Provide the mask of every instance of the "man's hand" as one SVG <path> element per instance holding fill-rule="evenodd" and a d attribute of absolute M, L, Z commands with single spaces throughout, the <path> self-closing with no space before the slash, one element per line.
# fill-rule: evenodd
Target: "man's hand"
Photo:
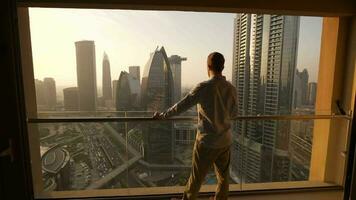
<path fill-rule="evenodd" d="M 155 112 L 153 116 L 153 119 L 163 119 L 164 117 L 163 113 Z"/>

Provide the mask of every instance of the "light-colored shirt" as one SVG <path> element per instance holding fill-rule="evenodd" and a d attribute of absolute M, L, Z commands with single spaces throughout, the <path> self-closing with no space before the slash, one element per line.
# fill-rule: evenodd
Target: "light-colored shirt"
<path fill-rule="evenodd" d="M 198 113 L 198 129 L 196 139 L 200 144 L 210 148 L 222 148 L 231 145 L 232 141 L 231 121 L 237 114 L 237 92 L 234 86 L 226 80 L 225 76 L 217 75 L 204 82 L 200 83 L 181 100 L 162 114 L 164 118 L 167 118 L 179 114 L 185 111 L 195 105 L 197 105 Z"/>

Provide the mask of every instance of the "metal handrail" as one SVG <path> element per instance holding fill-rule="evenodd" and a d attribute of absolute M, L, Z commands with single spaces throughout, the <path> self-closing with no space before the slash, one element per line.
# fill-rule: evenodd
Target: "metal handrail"
<path fill-rule="evenodd" d="M 87 122 L 130 122 L 153 121 L 193 121 L 197 120 L 197 117 L 191 116 L 184 116 L 180 117 L 175 117 L 164 119 L 155 119 L 151 117 L 62 117 L 40 118 L 28 118 L 27 121 L 29 123 L 64 123 Z M 350 120 L 353 118 L 348 115 L 337 115 L 331 114 L 333 115 L 268 115 L 246 116 L 239 116 L 231 120 L 245 120 L 249 121 L 268 120 L 301 120 L 324 119 L 343 119 Z"/>

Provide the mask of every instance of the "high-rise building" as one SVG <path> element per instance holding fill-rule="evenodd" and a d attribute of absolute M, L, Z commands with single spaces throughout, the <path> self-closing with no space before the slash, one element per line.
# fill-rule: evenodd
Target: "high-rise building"
<path fill-rule="evenodd" d="M 35 83 L 36 97 L 36 102 L 37 106 L 45 106 L 46 104 L 45 90 L 44 86 L 43 81 L 39 80 L 40 79 L 35 79 Z"/>
<path fill-rule="evenodd" d="M 116 93 L 116 110 L 119 111 L 131 111 L 138 110 L 140 106 L 140 84 L 139 80 L 135 77 L 132 76 L 128 73 L 124 71 L 123 70 L 120 74 L 119 80 L 117 81 L 116 90 L 115 95 Z"/>
<path fill-rule="evenodd" d="M 104 51 L 104 53 L 102 67 L 103 67 L 102 76 L 102 88 L 103 98 L 104 106 L 108 101 L 112 101 L 112 95 L 111 78 L 110 64 L 108 56 Z"/>
<path fill-rule="evenodd" d="M 301 73 L 297 68 L 294 80 L 294 84 L 293 103 L 293 108 L 296 108 L 308 104 L 308 85 L 309 75 L 307 69 L 304 69 Z"/>
<path fill-rule="evenodd" d="M 317 87 L 317 83 L 315 82 L 311 82 L 308 84 L 308 88 L 307 101 L 309 105 L 315 105 L 316 97 Z"/>
<path fill-rule="evenodd" d="M 293 86 L 294 76 L 296 65 L 297 49 L 299 29 L 299 17 L 295 16 L 288 16 L 272 15 L 268 17 L 270 21 L 269 24 L 270 29 L 269 38 L 267 61 L 267 79 L 265 95 L 264 110 L 266 115 L 272 115 L 281 114 L 279 115 L 291 114 L 292 108 Z M 266 120 L 263 124 L 263 137 L 262 141 L 263 147 L 263 158 L 267 158 L 261 162 L 263 162 L 262 179 L 269 181 L 284 181 L 289 179 L 289 158 L 288 153 L 290 122 L 286 121 L 280 121 Z"/>
<path fill-rule="evenodd" d="M 176 102 L 178 102 L 181 98 L 182 94 L 181 89 L 181 65 L 182 61 L 186 61 L 187 59 L 188 58 L 177 56 L 179 55 L 173 55 L 169 57 L 169 61 L 172 72 L 172 74 L 174 85 L 174 97 L 173 101 Z"/>
<path fill-rule="evenodd" d="M 50 110 L 54 109 L 57 103 L 56 91 L 56 87 L 55 80 L 52 78 L 47 78 L 49 77 L 45 78 L 44 78 L 43 82 L 45 93 L 45 97 L 47 106 L 48 106 Z"/>
<path fill-rule="evenodd" d="M 141 80 L 140 73 L 140 66 L 129 66 L 129 74 L 133 77 L 140 81 Z"/>
<path fill-rule="evenodd" d="M 194 144 L 196 135 L 197 125 L 193 122 L 176 122 L 175 124 L 174 122 L 175 141 L 175 145 L 181 145 L 190 144 Z"/>
<path fill-rule="evenodd" d="M 174 155 L 176 160 L 183 164 L 187 166 L 190 166 L 192 157 L 191 157 L 194 144 L 195 143 L 197 126 L 196 122 L 192 121 L 190 122 L 175 122 L 173 126 L 174 136 Z"/>
<path fill-rule="evenodd" d="M 300 181 L 309 179 L 309 172 L 311 159 L 313 131 L 314 124 L 314 120 L 294 120 L 291 122 L 290 137 L 290 147 L 289 151 L 290 157 L 290 181 Z M 293 110 L 293 114 L 298 115 L 312 115 L 315 111 L 309 107 L 300 107 L 302 108 L 297 108 Z"/>
<path fill-rule="evenodd" d="M 239 115 L 253 115 L 264 114 L 268 115 L 285 114 L 290 114 L 292 106 L 293 82 L 296 63 L 296 57 L 299 27 L 299 18 L 292 16 L 268 15 L 246 14 L 238 14 L 235 19 L 234 24 L 234 38 L 233 83 L 237 89 L 237 94 Z M 269 120 L 262 121 L 237 121 L 235 128 L 237 134 L 233 147 L 233 154 L 242 154 L 232 156 L 237 158 L 242 155 L 242 160 L 235 162 L 249 163 L 250 167 L 243 168 L 243 164 L 233 166 L 232 172 L 239 175 L 245 182 L 276 181 L 284 180 L 289 178 L 289 159 L 288 155 L 289 127 L 289 122 L 280 122 Z M 240 137 L 242 139 L 254 145 L 249 145 L 244 142 L 238 141 Z M 254 154 L 248 153 L 243 152 L 255 152 Z M 260 155 L 254 155 L 260 152 Z"/>
<path fill-rule="evenodd" d="M 44 78 L 44 80 L 43 81 L 36 79 L 35 79 L 36 99 L 38 110 L 51 110 L 55 109 L 57 102 L 56 91 L 56 87 L 55 80 L 52 78 Z"/>
<path fill-rule="evenodd" d="M 262 29 L 263 21 L 263 15 L 238 14 L 234 20 L 234 40 L 233 73 L 232 82 L 237 89 L 238 109 L 238 115 L 255 115 L 263 113 L 263 102 L 264 96 L 263 87 L 261 82 L 265 80 L 261 77 L 267 66 L 261 66 L 262 43 L 263 33 Z M 261 145 L 258 145 L 262 143 L 262 125 L 256 121 L 236 121 L 235 131 L 238 135 L 235 134 L 235 139 L 232 150 L 233 156 L 232 174 L 236 177 L 239 177 L 243 180 L 237 180 L 235 181 L 256 182 L 260 182 L 261 171 L 255 169 L 260 169 L 261 161 Z M 247 159 L 247 156 L 251 156 L 253 154 L 246 154 L 246 152 L 256 152 L 256 157 L 253 159 Z M 249 143 L 255 143 L 256 145 L 247 145 L 240 140 L 245 139 L 249 139 Z M 243 163 L 247 163 L 249 160 L 249 165 L 254 167 L 244 167 Z M 259 146 L 258 150 L 251 147 Z"/>
<path fill-rule="evenodd" d="M 78 88 L 76 87 L 69 87 L 71 88 L 67 88 L 63 89 L 64 105 L 64 109 L 70 111 L 75 111 L 79 110 L 78 99 Z"/>
<path fill-rule="evenodd" d="M 163 111 L 173 104 L 173 79 L 167 55 L 164 48 L 162 46 L 159 50 L 158 47 L 151 55 L 145 67 L 142 79 L 141 102 L 143 109 L 147 111 Z M 144 146 L 144 159 L 150 163 L 172 163 L 174 158 L 174 153 L 173 126 L 172 122 L 161 122 L 159 123 L 150 124 L 144 127 L 143 126 Z"/>
<path fill-rule="evenodd" d="M 112 83 L 112 92 L 113 96 L 112 94 L 113 97 L 113 101 L 114 105 L 112 105 L 116 107 L 116 93 L 117 87 L 116 89 L 118 82 L 118 80 L 113 80 Z"/>
<path fill-rule="evenodd" d="M 79 110 L 84 111 L 95 111 L 97 104 L 97 93 L 96 70 L 95 46 L 94 41 L 89 41 L 85 40 L 83 41 L 79 41 L 75 42 L 76 52 L 77 76 L 78 93 L 79 105 Z"/>
<path fill-rule="evenodd" d="M 172 74 L 168 58 L 166 53 L 164 47 L 159 48 L 161 49 L 156 49 L 155 52 L 151 53 L 149 60 L 145 66 L 143 75 L 142 80 L 141 90 L 142 94 L 142 104 L 144 109 L 148 111 L 162 111 L 166 109 L 173 104 L 173 97 L 174 93 L 173 88 L 173 81 Z"/>

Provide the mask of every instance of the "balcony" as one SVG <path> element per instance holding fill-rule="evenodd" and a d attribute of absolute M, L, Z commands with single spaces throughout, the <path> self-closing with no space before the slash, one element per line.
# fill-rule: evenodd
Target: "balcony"
<path fill-rule="evenodd" d="M 139 198 L 150 196 L 178 196 L 183 190 L 190 173 L 191 155 L 195 139 L 190 133 L 196 130 L 196 120 L 194 113 L 165 120 L 156 120 L 151 118 L 152 112 L 38 112 L 38 118 L 28 119 L 30 134 L 35 135 L 30 142 L 32 153 L 40 163 L 32 162 L 33 170 L 42 175 L 34 177 L 36 198 L 76 198 L 98 196 L 134 197 Z M 343 124 L 349 129 L 351 116 L 345 115 L 320 115 L 254 116 L 239 116 L 233 123 L 235 127 L 248 125 L 257 129 L 259 134 L 263 135 L 263 123 L 267 127 L 273 125 L 276 134 L 283 134 L 291 139 L 283 141 L 278 141 L 274 144 L 265 139 L 253 139 L 258 137 L 249 135 L 250 131 L 240 133 L 234 128 L 234 142 L 231 147 L 230 192 L 235 195 L 250 193 L 258 194 L 272 191 L 342 189 L 341 184 L 324 180 L 318 180 L 313 173 L 313 168 L 324 168 L 311 154 L 318 148 L 313 142 L 315 133 L 328 135 L 316 127 L 335 122 Z M 202 198 L 210 195 L 214 192 L 216 181 L 212 170 L 208 175 L 204 185 L 201 190 Z M 65 156 L 61 156 L 55 151 L 64 150 L 68 151 Z M 52 171 L 48 169 L 56 167 L 57 171 Z M 336 153 L 343 158 L 342 152 Z M 266 129 L 265 135 L 271 132 Z M 40 144 L 39 148 L 33 144 Z"/>

